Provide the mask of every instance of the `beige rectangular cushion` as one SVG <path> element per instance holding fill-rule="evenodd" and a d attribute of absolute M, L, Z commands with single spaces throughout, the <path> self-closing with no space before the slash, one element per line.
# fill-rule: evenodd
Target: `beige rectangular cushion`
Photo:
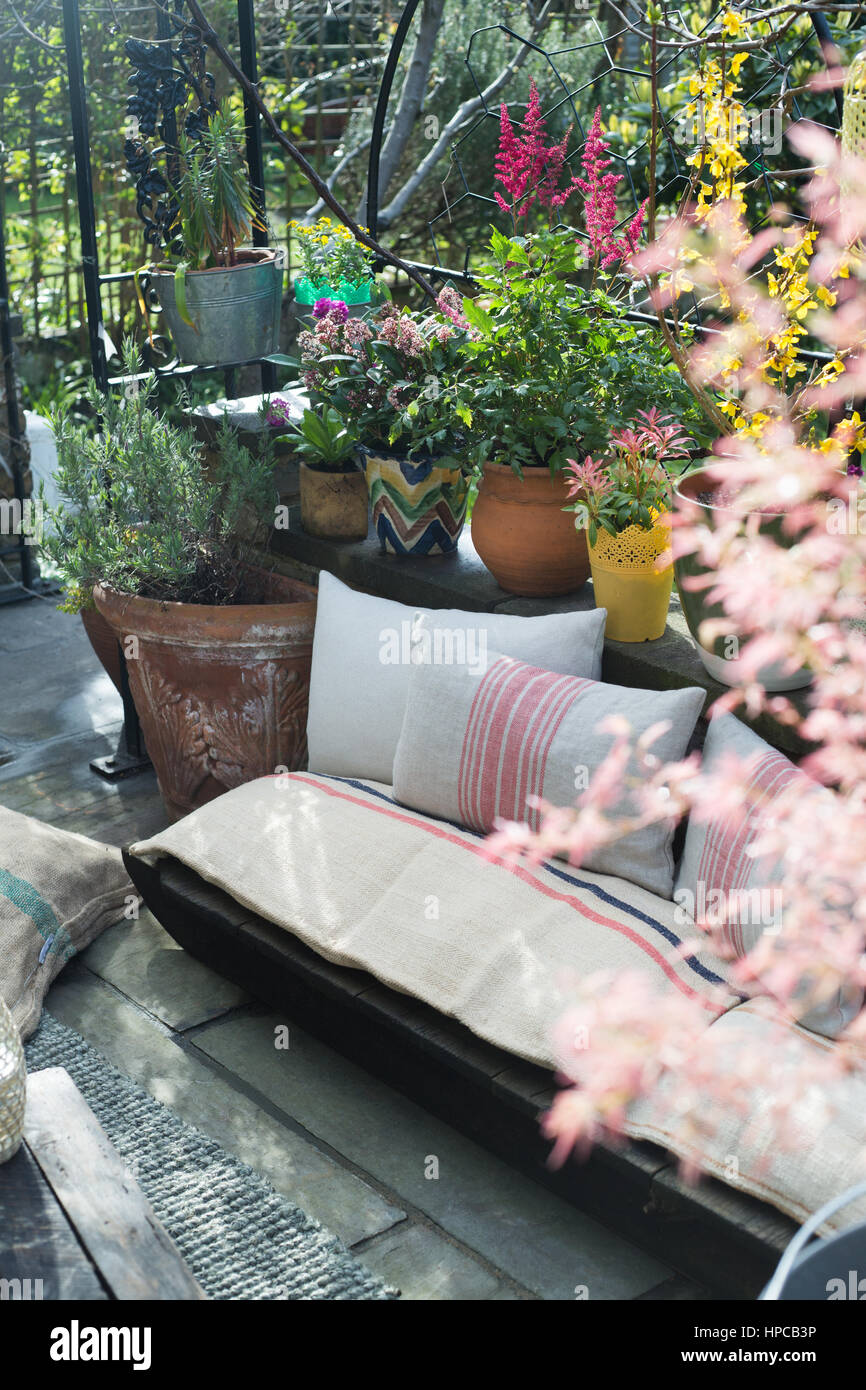
<path fill-rule="evenodd" d="M 569 981 L 603 970 L 642 970 L 657 988 L 705 1001 L 708 1030 L 724 1029 L 731 1048 L 714 1049 L 715 1065 L 736 1075 L 738 1048 L 747 1047 L 765 1059 L 768 1089 L 781 1063 L 778 1033 L 760 1000 L 719 1013 L 708 994 L 724 980 L 725 966 L 708 955 L 678 959 L 677 945 L 694 931 L 677 923 L 675 905 L 621 879 L 559 865 L 496 865 L 485 858 L 483 836 L 400 806 L 386 785 L 300 773 L 259 780 L 236 789 L 132 849 L 147 860 L 170 854 L 253 911 L 283 927 L 331 962 L 366 969 L 384 983 L 423 1000 L 514 1055 L 552 1067 L 551 1031 L 569 997 Z M 856 1178 L 866 1147 L 866 1074 L 865 1068 L 839 1081 L 842 1120 L 828 1124 L 820 1105 L 807 1103 L 799 1120 L 802 1150 L 799 1154 L 770 1153 L 766 1168 L 761 1118 L 767 1092 L 740 1097 L 741 1108 L 709 1105 L 703 1116 L 675 1117 L 666 1103 L 666 1089 L 634 1108 L 628 1131 L 691 1158 L 698 1148 L 708 1171 L 798 1217 Z M 799 1029 L 788 1029 L 791 1057 L 831 1044 Z"/>

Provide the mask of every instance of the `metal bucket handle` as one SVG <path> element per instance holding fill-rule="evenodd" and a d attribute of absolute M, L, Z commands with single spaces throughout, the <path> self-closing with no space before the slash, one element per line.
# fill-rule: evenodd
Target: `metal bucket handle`
<path fill-rule="evenodd" d="M 760 1296 L 759 1301 L 778 1301 L 783 1288 L 799 1254 L 824 1221 L 855 1199 L 866 1194 L 866 1179 L 831 1199 L 816 1211 L 803 1225 L 786 1248 L 772 1277 Z"/>

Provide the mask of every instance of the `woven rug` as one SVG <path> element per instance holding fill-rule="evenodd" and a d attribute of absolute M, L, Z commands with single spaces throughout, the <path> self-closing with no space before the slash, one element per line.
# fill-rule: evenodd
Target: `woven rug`
<path fill-rule="evenodd" d="M 186 1123 L 104 1059 L 81 1036 L 45 1013 L 38 1029 L 25 1048 L 29 1071 L 60 1065 L 67 1070 L 206 1294 L 213 1299 L 246 1300 L 379 1300 L 398 1297 L 357 1261 L 333 1235 L 280 1195 L 261 1176 L 206 1135 Z"/>

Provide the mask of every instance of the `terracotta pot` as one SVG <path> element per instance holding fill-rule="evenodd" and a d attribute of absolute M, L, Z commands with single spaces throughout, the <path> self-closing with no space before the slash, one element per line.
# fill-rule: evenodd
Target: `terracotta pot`
<path fill-rule="evenodd" d="M 367 538 L 369 521 L 368 489 L 364 473 L 356 468 L 343 472 L 328 471 L 312 469 L 302 461 L 300 465 L 300 500 L 303 531 L 315 537 L 337 540 L 360 540 Z"/>
<path fill-rule="evenodd" d="M 121 667 L 117 639 L 111 626 L 97 609 L 83 609 L 80 614 L 82 622 L 92 648 L 117 691 L 121 693 Z"/>
<path fill-rule="evenodd" d="M 738 685 L 741 679 L 741 664 L 737 659 L 739 636 L 734 632 L 716 640 L 712 650 L 702 645 L 699 630 L 706 619 L 726 617 L 723 605 L 708 602 L 706 589 L 694 589 L 689 586 L 689 579 L 706 576 L 708 569 L 695 554 L 676 558 L 674 570 L 684 616 L 692 636 L 695 640 L 701 661 L 709 675 L 723 685 Z M 680 482 L 675 490 L 681 506 L 689 505 L 696 518 L 712 527 L 730 518 L 731 511 L 708 500 L 718 485 L 705 472 L 696 472 Z M 757 678 L 767 691 L 777 692 L 801 689 L 812 682 L 812 673 L 804 668 L 791 672 L 778 662 L 761 668 Z M 761 532 L 774 535 L 780 544 L 790 545 L 793 541 L 782 529 L 782 515 L 766 512 L 760 524 Z M 760 602 L 761 575 L 755 574 L 755 592 Z"/>
<path fill-rule="evenodd" d="M 177 819 L 236 786 L 280 769 L 296 770 L 305 765 L 308 697 L 316 591 L 298 581 L 250 568 L 250 582 L 258 603 L 216 606 L 162 602 L 126 595 L 96 585 L 93 599 L 118 639 L 138 639 L 125 644 L 130 687 L 169 817 Z"/>
<path fill-rule="evenodd" d="M 522 480 L 509 465 L 486 464 L 471 519 L 471 537 L 481 559 L 505 591 L 522 596 L 557 596 L 579 590 L 590 574 L 585 532 L 576 529 L 574 513 L 561 510 L 568 503 L 567 484 L 561 473 L 552 477 L 547 468 L 526 469 Z"/>

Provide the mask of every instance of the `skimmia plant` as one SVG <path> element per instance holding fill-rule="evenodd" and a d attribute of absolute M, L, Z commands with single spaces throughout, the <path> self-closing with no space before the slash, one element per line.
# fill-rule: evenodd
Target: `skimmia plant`
<path fill-rule="evenodd" d="M 780 866 L 785 907 L 782 930 L 763 933 L 745 959 L 728 961 L 729 978 L 740 991 L 763 996 L 762 1007 L 775 1018 L 773 1090 L 759 1121 L 764 1149 L 796 1142 L 797 1119 L 806 1105 L 829 1104 L 833 1082 L 866 1047 L 866 1011 L 849 1024 L 836 1048 L 813 1048 L 811 1062 L 789 1060 L 789 1024 L 846 988 L 866 985 L 866 859 L 866 643 L 860 623 L 866 602 L 866 536 L 856 478 L 847 477 L 844 441 L 833 437 L 829 446 L 811 428 L 810 409 L 838 408 L 866 391 L 866 367 L 861 326 L 866 315 L 866 263 L 857 243 L 866 230 L 866 166 L 844 158 L 832 137 L 815 127 L 797 127 L 797 151 L 818 170 L 807 191 L 808 213 L 816 234 L 808 266 L 808 289 L 819 304 L 826 288 L 837 304 L 819 319 L 823 343 L 845 366 L 844 376 L 792 396 L 779 373 L 768 372 L 763 344 L 785 331 L 786 305 L 756 282 L 754 242 L 739 235 L 737 198 L 718 208 L 701 246 L 701 293 L 728 311 L 728 321 L 709 349 L 692 352 L 693 369 L 707 386 L 716 387 L 732 355 L 739 356 L 738 391 L 745 419 L 764 412 L 765 427 L 726 438 L 708 468 L 730 496 L 730 520 L 714 528 L 685 510 L 674 518 L 674 550 L 700 556 L 713 572 L 711 595 L 728 615 L 716 627 L 746 636 L 740 651 L 747 684 L 716 701 L 715 712 L 739 705 L 793 724 L 815 748 L 801 766 L 823 790 L 805 798 L 797 782 L 780 794 L 752 852 Z M 666 1114 L 677 1116 L 670 1140 L 680 1154 L 691 1154 L 732 1116 L 746 1114 L 749 1091 L 766 1080 L 768 1058 L 742 1049 L 732 1058 L 727 1035 L 705 1027 L 705 1008 L 676 992 L 663 995 L 640 973 L 583 980 L 557 1038 L 560 1071 L 572 1083 L 561 1091 L 545 1123 L 558 1157 L 625 1131 L 645 1100 L 663 1088 Z M 608 761 L 573 808 L 545 808 L 539 831 L 502 824 L 488 846 L 492 855 L 546 857 L 563 852 L 577 864 L 600 842 L 612 842 L 642 823 L 711 818 L 721 806 L 745 816 L 752 774 L 734 756 L 716 772 L 699 772 L 695 758 L 665 767 L 652 754 L 651 737 L 635 747 L 627 728 L 613 723 Z M 814 672 L 806 715 L 760 686 L 760 670 L 776 659 Z M 642 269 L 648 275 L 690 247 L 683 219 L 646 253 Z M 697 919 L 687 950 L 708 946 L 719 956 L 730 955 L 718 923 Z M 612 816 L 631 757 L 640 769 L 628 821 Z M 767 233 L 780 249 L 796 241 L 802 231 L 781 226 Z M 781 513 L 781 529 L 755 527 L 755 511 Z M 755 574 L 761 577 L 760 603 L 756 603 Z"/>

